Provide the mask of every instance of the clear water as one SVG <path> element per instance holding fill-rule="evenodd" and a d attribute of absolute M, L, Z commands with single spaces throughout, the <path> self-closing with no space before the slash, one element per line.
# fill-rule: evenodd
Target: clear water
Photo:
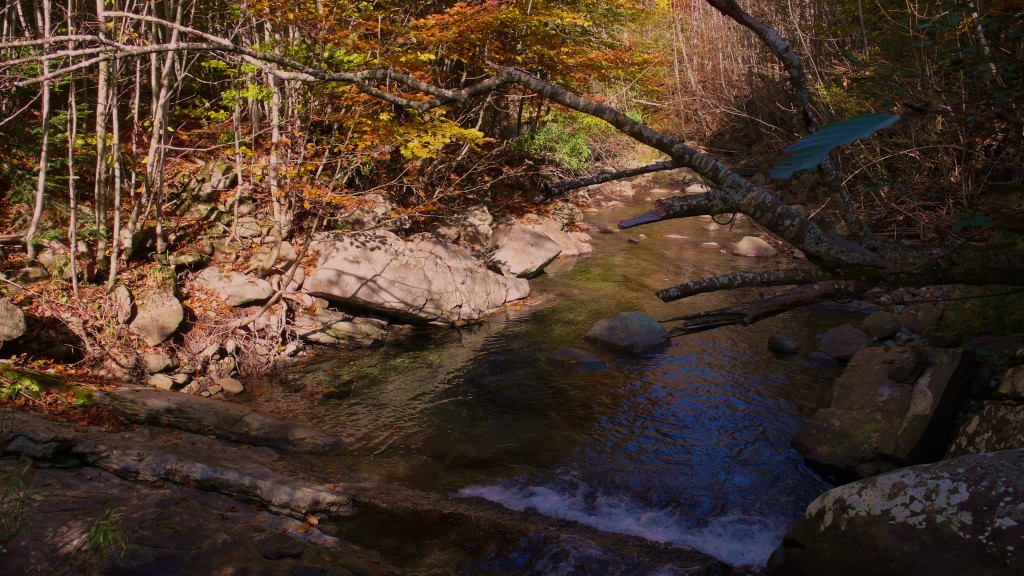
<path fill-rule="evenodd" d="M 621 356 L 590 346 L 582 337 L 593 322 L 621 311 L 642 310 L 660 319 L 758 297 L 753 289 L 700 297 L 665 305 L 653 295 L 656 289 L 711 274 L 776 265 L 780 262 L 740 258 L 700 245 L 707 241 L 734 242 L 751 230 L 705 230 L 706 219 L 686 219 L 594 238 L 595 253 L 568 270 L 533 280 L 533 303 L 503 310 L 483 324 L 459 330 L 431 330 L 379 349 L 323 356 L 292 369 L 257 401 L 341 436 L 348 449 L 323 467 L 343 467 L 413 488 L 466 498 L 483 498 L 515 510 L 527 510 L 592 526 L 602 531 L 640 536 L 651 541 L 695 548 L 735 566 L 761 567 L 791 522 L 829 485 L 805 467 L 789 443 L 799 425 L 825 402 L 838 368 L 813 364 L 805 354 L 780 359 L 767 350 L 769 334 L 785 332 L 797 337 L 807 354 L 816 348 L 815 335 L 846 320 L 836 315 L 797 311 L 747 327 L 731 327 L 676 338 L 669 348 L 640 357 Z M 545 355 L 563 345 L 594 351 L 610 369 L 587 373 L 544 363 Z M 644 210 L 646 206 L 630 205 L 591 217 L 609 224 Z M 349 397 L 329 399 L 340 388 L 351 392 Z M 636 245 L 626 242 L 642 233 L 649 236 Z M 557 574 L 566 566 L 529 573 Z"/>

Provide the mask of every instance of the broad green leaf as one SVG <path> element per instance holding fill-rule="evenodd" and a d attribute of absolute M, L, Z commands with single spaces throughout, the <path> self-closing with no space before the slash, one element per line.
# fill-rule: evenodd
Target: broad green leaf
<path fill-rule="evenodd" d="M 791 177 L 794 172 L 816 168 L 834 148 L 850 143 L 858 139 L 870 137 L 878 130 L 889 126 L 899 120 L 901 116 L 880 113 L 856 116 L 842 121 L 823 126 L 816 132 L 785 148 L 770 173 L 771 177 L 777 179 L 785 179 Z"/>

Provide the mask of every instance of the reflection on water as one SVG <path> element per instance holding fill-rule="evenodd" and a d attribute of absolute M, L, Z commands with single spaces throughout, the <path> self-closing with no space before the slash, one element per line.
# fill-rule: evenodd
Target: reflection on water
<path fill-rule="evenodd" d="M 500 311 L 488 322 L 461 330 L 432 331 L 384 348 L 328 357 L 289 371 L 284 387 L 272 389 L 259 400 L 341 436 L 349 449 L 334 463 L 422 489 L 485 498 L 517 510 L 526 509 L 656 541 L 694 547 L 736 565 L 762 565 L 789 523 L 828 485 L 805 468 L 788 444 L 798 426 L 824 401 L 836 369 L 811 366 L 805 355 L 779 359 L 766 350 L 767 337 L 775 331 L 794 334 L 808 353 L 816 347 L 815 335 L 838 321 L 798 311 L 747 327 L 733 327 L 677 338 L 670 348 L 638 358 L 620 357 L 585 344 L 581 338 L 592 322 L 625 310 L 643 310 L 660 319 L 758 297 L 753 290 L 707 295 L 666 306 L 654 297 L 654 290 L 690 279 L 738 269 L 755 269 L 779 263 L 734 257 L 700 245 L 710 240 L 725 243 L 739 240 L 743 231 L 704 231 L 701 219 L 659 223 L 642 231 L 649 237 L 637 245 L 627 243 L 633 232 L 595 237 L 595 256 L 578 262 L 571 270 L 532 281 L 539 304 Z M 600 356 L 610 370 L 586 373 L 544 364 L 544 355 L 562 346 L 585 348 Z M 639 211 L 636 206 L 602 216 L 611 221 Z"/>

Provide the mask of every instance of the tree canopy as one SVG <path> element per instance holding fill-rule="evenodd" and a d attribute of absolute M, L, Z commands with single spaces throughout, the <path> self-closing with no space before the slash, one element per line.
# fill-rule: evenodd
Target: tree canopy
<path fill-rule="evenodd" d="M 745 214 L 781 241 L 803 252 L 814 266 L 687 281 L 658 293 L 665 300 L 740 286 L 814 285 L 813 298 L 856 295 L 874 287 L 944 283 L 1021 284 L 1024 272 L 1020 227 L 1022 54 L 1024 17 L 1015 2 L 947 0 L 920 6 L 883 0 L 870 10 L 860 2 L 757 2 L 660 0 L 651 3 L 523 0 L 440 2 L 306 0 L 294 3 L 189 0 L 29 3 L 13 0 L 4 7 L 0 45 L 5 139 L 0 184 L 11 190 L 4 207 L 8 221 L 23 227 L 30 253 L 44 215 L 67 234 L 74 251 L 83 237 L 111 282 L 133 247 L 121 240 L 155 220 L 158 251 L 163 251 L 162 210 L 172 192 L 164 174 L 190 157 L 219 156 L 232 161 L 241 190 L 263 197 L 285 236 L 309 219 L 349 208 L 367 191 L 386 190 L 410 215 L 423 216 L 482 200 L 517 201 L 525 187 L 544 185 L 547 199 L 595 183 L 653 171 L 688 167 L 706 180 L 711 191 L 659 201 L 654 210 L 623 223 L 624 227 L 695 215 Z M 790 150 L 819 151 L 776 177 L 816 164 L 800 198 L 786 197 L 766 176 L 780 149 L 822 129 Z M 648 148 L 646 164 L 607 169 L 614 154 L 591 156 L 599 142 L 625 137 Z M 900 114 L 903 123 L 833 152 L 834 145 L 858 139 L 842 121 L 869 113 Z M 795 205 L 827 202 L 829 217 L 810 217 Z M 89 213 L 79 216 L 78 199 L 87 186 Z M 819 145 L 826 133 L 844 137 Z"/>

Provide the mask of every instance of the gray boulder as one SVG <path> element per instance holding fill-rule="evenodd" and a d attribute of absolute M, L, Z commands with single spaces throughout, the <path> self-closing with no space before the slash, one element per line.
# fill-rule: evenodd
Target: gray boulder
<path fill-rule="evenodd" d="M 945 457 L 950 458 L 964 455 L 1015 449 L 1024 449 L 1024 404 L 1005 400 L 986 401 L 982 406 L 959 430 Z"/>
<path fill-rule="evenodd" d="M 184 316 L 184 311 L 179 301 L 170 291 L 156 289 L 146 293 L 136 300 L 137 312 L 134 319 L 128 327 L 139 336 L 150 346 L 158 345 L 168 339 L 179 328 Z"/>
<path fill-rule="evenodd" d="M 531 278 L 541 274 L 545 266 L 552 261 L 562 252 L 562 248 L 545 233 L 511 220 L 498 225 L 491 237 L 489 245 L 488 267 L 507 276 L 522 278 Z"/>
<path fill-rule="evenodd" d="M 322 308 L 317 308 L 311 313 L 300 312 L 295 318 L 293 328 L 296 334 L 303 340 L 325 345 L 368 346 L 381 342 L 387 337 L 388 331 L 387 322 L 366 318 L 357 318 L 341 312 Z"/>
<path fill-rule="evenodd" d="M 194 178 L 194 195 L 204 201 L 210 201 L 220 192 L 233 188 L 237 182 L 237 173 L 233 166 L 223 161 L 218 160 L 206 163 Z"/>
<path fill-rule="evenodd" d="M 274 294 L 273 288 L 268 281 L 248 276 L 234 271 L 224 272 L 215 267 L 208 267 L 199 272 L 195 279 L 203 288 L 213 291 L 230 306 L 235 307 L 265 301 Z"/>
<path fill-rule="evenodd" d="M 634 353 L 640 353 L 665 347 L 671 344 L 666 329 L 659 323 L 648 315 L 637 311 L 620 313 L 611 318 L 601 320 L 595 323 L 585 335 L 585 339 L 608 348 Z"/>
<path fill-rule="evenodd" d="M 871 345 L 871 337 L 862 331 L 854 328 L 849 323 L 844 325 L 831 329 L 824 334 L 819 345 L 819 350 L 830 357 L 843 361 L 850 360 L 856 352 Z"/>
<path fill-rule="evenodd" d="M 24 315 L 20 308 L 6 299 L 0 299 L 0 344 L 20 337 L 26 332 L 26 325 Z"/>
<path fill-rule="evenodd" d="M 778 252 L 775 248 L 762 239 L 752 236 L 745 236 L 735 245 L 732 251 L 733 255 L 748 257 L 772 257 L 777 256 Z"/>
<path fill-rule="evenodd" d="M 307 277 L 303 285 L 307 293 L 341 304 L 373 310 L 388 316 L 412 322 L 454 324 L 476 321 L 508 302 L 529 296 L 529 283 L 523 279 L 503 277 L 488 270 L 464 248 L 425 234 L 416 235 L 404 242 L 392 233 L 385 231 L 372 231 L 354 234 L 326 235 L 312 243 L 310 248 L 316 259 L 315 269 Z"/>
<path fill-rule="evenodd" d="M 998 388 L 998 392 L 1003 395 L 1019 401 L 1024 400 L 1024 365 L 1009 368 Z"/>
<path fill-rule="evenodd" d="M 141 362 L 144 369 L 147 374 L 155 374 L 172 370 L 178 367 L 178 363 L 175 358 L 166 354 L 158 353 L 147 353 L 141 354 Z"/>
<path fill-rule="evenodd" d="M 794 448 L 808 460 L 842 472 L 868 475 L 892 463 L 906 465 L 940 459 L 952 435 L 957 408 L 976 364 L 973 355 L 959 350 L 928 348 L 866 348 L 856 353 L 844 372 L 836 381 L 830 406 L 815 413 L 811 420 L 799 429 L 792 443 Z"/>
<path fill-rule="evenodd" d="M 865 318 L 860 329 L 877 341 L 885 340 L 891 338 L 900 330 L 901 326 L 899 319 L 896 315 L 888 312 L 880 311 L 871 314 Z"/>
<path fill-rule="evenodd" d="M 1024 496 L 1024 449 L 962 457 L 896 471 L 829 490 L 809 505 L 802 519 L 790 529 L 768 563 L 768 575 L 805 576 L 921 575 L 936 576 L 1000 576 L 1024 573 Z"/>

